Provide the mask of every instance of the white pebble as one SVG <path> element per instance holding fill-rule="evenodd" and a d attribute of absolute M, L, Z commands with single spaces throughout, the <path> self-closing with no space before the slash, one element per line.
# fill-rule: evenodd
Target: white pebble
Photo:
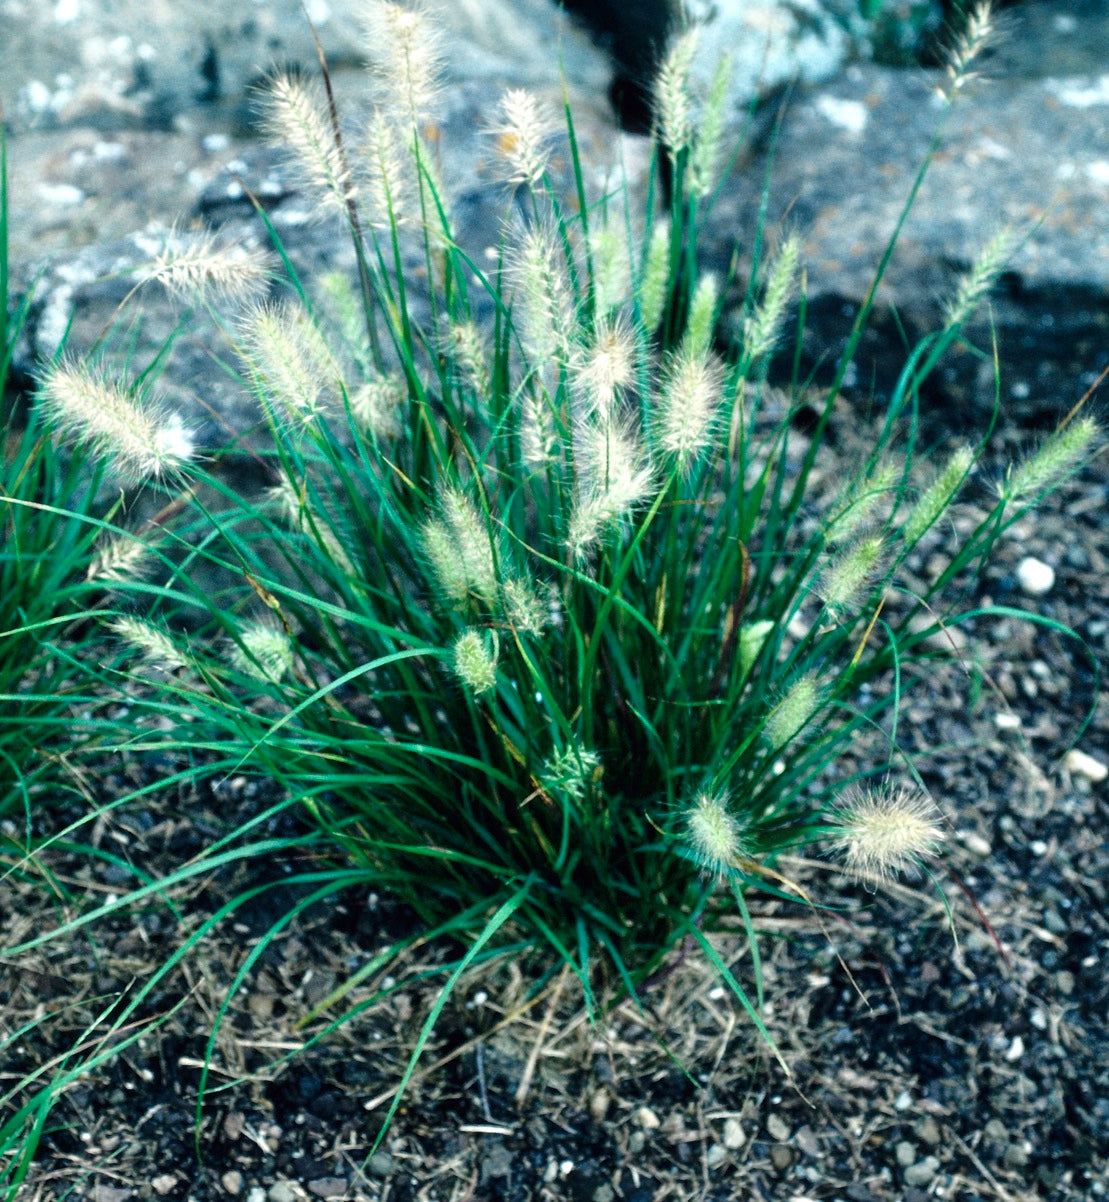
<path fill-rule="evenodd" d="M 1000 712 L 994 715 L 994 724 L 1000 730 L 1015 730 L 1021 727 L 1022 721 L 1019 715 L 1009 712 Z"/>
<path fill-rule="evenodd" d="M 1017 1035 L 1012 1041 L 1006 1053 L 1005 1058 L 1008 1062 L 1012 1063 L 1017 1061 L 1023 1056 L 1025 1049 L 1024 1041 L 1020 1035 Z"/>
<path fill-rule="evenodd" d="M 1070 774 L 1083 776 L 1094 783 L 1099 783 L 1105 780 L 1109 772 L 1109 767 L 1103 762 L 1076 748 L 1072 748 L 1066 755 L 1064 759 L 1064 766 Z"/>
<path fill-rule="evenodd" d="M 712 1144 L 707 1150 L 705 1159 L 708 1168 L 715 1168 L 722 1164 L 727 1158 L 727 1150 L 720 1144 Z"/>
<path fill-rule="evenodd" d="M 1031 596 L 1044 596 L 1051 590 L 1055 582 L 1055 572 L 1051 566 L 1033 557 L 1025 557 L 1018 565 L 1016 571 L 1018 582 L 1023 592 Z"/>
<path fill-rule="evenodd" d="M 992 850 L 991 845 L 984 837 L 973 831 L 960 831 L 957 835 L 958 839 L 971 854 L 984 858 L 989 856 Z"/>
<path fill-rule="evenodd" d="M 725 1122 L 723 1130 L 723 1143 L 726 1148 L 733 1151 L 742 1147 L 746 1140 L 746 1136 L 743 1127 L 736 1118 L 730 1117 Z"/>
<path fill-rule="evenodd" d="M 48 183 L 39 183 L 38 188 L 39 194 L 46 203 L 63 207 L 72 207 L 80 204 L 85 198 L 85 193 L 79 188 L 73 185 L 65 183 L 52 184 Z"/>

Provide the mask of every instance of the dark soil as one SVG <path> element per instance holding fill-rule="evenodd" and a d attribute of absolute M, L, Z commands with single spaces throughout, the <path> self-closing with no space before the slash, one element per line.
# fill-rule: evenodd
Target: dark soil
<path fill-rule="evenodd" d="M 420 975 L 447 951 L 416 947 L 392 972 L 398 987 L 312 1047 L 303 1044 L 323 1023 L 307 1015 L 392 939 L 414 934 L 410 919 L 386 900 L 348 890 L 272 929 L 307 893 L 285 880 L 311 866 L 300 853 L 256 859 L 167 888 L 181 918 L 163 904 L 116 913 L 17 958 L 0 958 L 0 1035 L 42 1019 L 2 1053 L 0 1092 L 40 1065 L 56 1066 L 74 1045 L 94 1046 L 116 1009 L 224 902 L 263 882 L 273 885 L 222 923 L 154 989 L 119 1035 L 117 1053 L 59 1097 L 20 1199 L 228 1199 L 520 1200 L 813 1199 L 1077 1202 L 1109 1196 L 1109 786 L 1064 757 L 1071 742 L 1103 764 L 1109 760 L 1109 703 L 1095 667 L 1109 648 L 1109 530 L 1104 457 L 1005 538 L 984 575 L 968 587 L 968 606 L 1024 606 L 1081 636 L 1010 618 L 976 618 L 963 665 L 953 660 L 915 693 L 902 715 L 902 737 L 952 825 L 939 888 L 927 881 L 871 892 L 827 866 L 786 860 L 780 867 L 829 908 L 819 911 L 752 894 L 750 903 L 763 938 L 767 1025 L 791 1071 L 787 1077 L 733 999 L 696 955 L 677 963 L 637 1007 L 626 1002 L 591 1026 L 572 980 L 556 979 L 534 994 L 541 967 L 513 962 L 471 974 L 443 1014 L 381 1148 L 368 1156 L 441 977 Z M 247 780 L 230 780 L 210 795 L 164 791 L 101 819 L 72 838 L 115 856 L 115 862 L 63 847 L 0 881 L 0 939 L 9 947 L 136 883 L 126 865 L 165 875 L 277 799 Z M 197 1126 L 197 1097 L 209 1036 L 237 971 L 261 938 L 269 942 L 222 1018 Z M 152 763 L 115 768 L 94 785 L 101 801 L 175 766 Z M 1052 565 L 1057 579 L 1046 596 L 1023 596 L 1017 566 L 1028 555 Z M 824 466 L 831 479 L 863 437 L 846 411 Z M 742 979 L 751 976 L 739 925 L 717 945 Z M 296 833 L 295 818 L 282 812 L 263 821 L 255 838 Z M 994 439 L 998 464 L 1026 437 L 1015 423 Z M 329 1014 L 370 999 L 371 976 Z"/>

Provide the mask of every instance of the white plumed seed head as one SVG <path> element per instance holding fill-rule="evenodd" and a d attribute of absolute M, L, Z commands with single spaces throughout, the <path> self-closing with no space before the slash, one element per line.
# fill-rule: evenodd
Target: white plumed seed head
<path fill-rule="evenodd" d="M 690 27 L 675 39 L 660 68 L 654 86 L 655 121 L 660 141 L 674 159 L 690 145 L 693 134 L 693 102 L 690 89 L 690 71 L 697 46 L 698 34 L 695 27 Z"/>
<path fill-rule="evenodd" d="M 605 533 L 617 529 L 650 494 L 654 486 L 654 475 L 645 463 L 639 442 L 629 425 L 618 421 L 604 422 L 587 420 L 575 429 L 575 459 L 579 474 L 579 490 L 570 518 L 567 543 L 576 558 L 583 558 Z"/>
<path fill-rule="evenodd" d="M 552 401 L 546 391 L 533 386 L 522 397 L 519 429 L 522 466 L 529 472 L 543 472 L 557 456 L 559 444 Z"/>
<path fill-rule="evenodd" d="M 446 349 L 454 361 L 457 376 L 483 400 L 489 392 L 491 385 L 486 352 L 481 334 L 473 321 L 453 321 L 449 329 Z"/>
<path fill-rule="evenodd" d="M 402 374 L 397 373 L 377 376 L 364 382 L 351 393 L 349 400 L 352 415 L 359 426 L 377 440 L 381 441 L 398 438 L 402 431 L 402 416 L 408 396 L 408 386 Z"/>
<path fill-rule="evenodd" d="M 632 284 L 632 267 L 627 235 L 615 222 L 588 230 L 593 274 L 593 298 L 595 310 L 598 315 L 605 316 L 627 303 L 630 297 Z"/>
<path fill-rule="evenodd" d="M 383 112 L 378 111 L 371 118 L 365 132 L 363 150 L 360 160 L 365 169 L 363 188 L 370 221 L 379 229 L 387 230 L 410 225 L 420 212 L 417 181 L 418 166 L 412 154 L 415 143 L 409 140 L 411 135 Z"/>
<path fill-rule="evenodd" d="M 125 584 L 142 578 L 150 567 L 152 556 L 151 547 L 136 536 L 118 535 L 98 541 L 96 554 L 86 571 L 86 579 L 90 582 L 104 585 Z"/>
<path fill-rule="evenodd" d="M 315 89 L 305 81 L 287 73 L 280 73 L 269 81 L 263 102 L 264 124 L 268 137 L 288 152 L 303 186 L 311 196 L 319 214 L 337 210 L 345 215 L 355 192 L 352 178 L 328 114 L 326 104 Z"/>
<path fill-rule="evenodd" d="M 1010 229 L 1001 229 L 987 244 L 969 271 L 963 275 L 953 297 L 944 309 L 944 329 L 952 329 L 969 318 L 990 290 L 1005 266 L 1013 250 L 1014 237 Z"/>
<path fill-rule="evenodd" d="M 855 535 L 864 527 L 877 520 L 888 501 L 891 491 L 898 483 L 902 470 L 893 459 L 879 461 L 865 478 L 855 481 L 838 501 L 836 514 L 829 524 L 826 534 L 828 542 L 843 542 Z"/>
<path fill-rule="evenodd" d="M 304 309 L 290 302 L 264 304 L 252 310 L 240 324 L 241 353 L 251 372 L 260 398 L 273 419 L 280 425 L 307 426 L 324 414 L 334 401 L 341 374 L 337 363 L 319 329 Z"/>
<path fill-rule="evenodd" d="M 743 625 L 739 630 L 738 645 L 741 675 L 745 677 L 754 665 L 776 624 L 773 620 L 765 619 Z"/>
<path fill-rule="evenodd" d="M 684 470 L 712 443 L 720 396 L 722 370 L 719 363 L 706 353 L 684 348 L 666 364 L 654 422 L 654 437 L 657 448 L 665 458 L 675 461 Z"/>
<path fill-rule="evenodd" d="M 294 659 L 292 643 L 284 631 L 269 621 L 263 619 L 244 626 L 239 635 L 242 646 L 234 645 L 231 651 L 231 661 L 236 671 L 267 683 L 277 683 L 292 670 Z"/>
<path fill-rule="evenodd" d="M 717 181 L 718 169 L 725 132 L 728 96 L 732 73 L 732 63 L 728 54 L 723 54 L 717 65 L 697 127 L 690 164 L 690 185 L 692 193 L 699 198 L 704 198 L 711 192 Z"/>
<path fill-rule="evenodd" d="M 509 271 L 514 285 L 513 297 L 515 324 L 532 368 L 538 368 L 552 358 L 563 364 L 569 359 L 570 336 L 575 326 L 575 306 L 564 257 L 553 231 L 535 223 L 519 239 L 510 257 Z"/>
<path fill-rule="evenodd" d="M 224 245 L 210 232 L 187 234 L 175 228 L 167 235 L 165 245 L 149 270 L 148 278 L 158 283 L 171 293 L 187 300 L 198 298 L 204 300 L 241 301 L 249 299 L 267 287 L 271 277 L 269 258 L 261 251 L 236 244 Z"/>
<path fill-rule="evenodd" d="M 380 105 L 392 120 L 405 123 L 411 130 L 434 118 L 441 92 L 440 73 L 439 30 L 419 7 L 410 7 L 387 0 L 365 0 L 361 15 L 366 37 L 366 45 Z"/>
<path fill-rule="evenodd" d="M 937 851 L 945 839 L 940 811 L 933 801 L 921 791 L 886 786 L 878 789 L 849 791 L 843 798 L 832 819 L 832 849 L 842 856 L 849 870 L 864 878 L 888 879 L 913 868 L 925 857 Z"/>
<path fill-rule="evenodd" d="M 735 864 L 736 860 L 749 854 L 739 823 L 729 810 L 727 799 L 718 793 L 702 792 L 694 799 L 685 816 L 685 839 L 694 859 L 705 875 L 723 879 Z"/>
<path fill-rule="evenodd" d="M 108 457 L 119 474 L 136 479 L 165 476 L 181 471 L 194 453 L 194 444 L 179 415 L 169 411 L 156 400 L 126 390 L 111 382 L 98 370 L 71 359 L 62 359 L 51 371 L 43 383 L 41 393 L 49 418 L 62 433 L 90 445 L 94 451 Z"/>
<path fill-rule="evenodd" d="M 766 281 L 761 302 L 745 323 L 743 339 L 745 353 L 753 363 L 760 361 L 774 348 L 796 285 L 801 248 L 800 239 L 791 234 L 781 244 L 766 273 Z"/>
<path fill-rule="evenodd" d="M 437 515 L 425 524 L 422 534 L 423 549 L 434 581 L 447 605 L 462 610 L 476 601 L 488 608 L 496 602 L 499 589 L 496 560 L 486 523 L 472 502 L 459 490 L 447 489 L 440 498 Z"/>
<path fill-rule="evenodd" d="M 633 333 L 628 323 L 618 318 L 599 321 L 589 344 L 576 355 L 571 366 L 570 374 L 576 398 L 582 402 L 581 415 L 594 414 L 602 421 L 611 418 L 621 393 L 636 382 L 636 347 Z"/>
<path fill-rule="evenodd" d="M 667 302 L 670 277 L 671 231 L 668 222 L 660 221 L 652 229 L 648 243 L 646 255 L 638 290 L 638 299 L 643 326 L 646 333 L 652 334 L 658 326 Z"/>
<path fill-rule="evenodd" d="M 139 653 L 146 662 L 167 671 L 189 669 L 192 665 L 187 653 L 179 648 L 167 631 L 151 622 L 131 616 L 121 616 L 110 622 L 109 627 L 118 637 Z"/>
<path fill-rule="evenodd" d="M 453 645 L 453 667 L 456 675 L 470 693 L 479 696 L 494 689 L 496 684 L 497 649 L 495 637 L 491 647 L 484 632 L 477 629 L 469 629 L 462 633 Z"/>
<path fill-rule="evenodd" d="M 511 88 L 502 95 L 498 107 L 500 122 L 491 131 L 495 136 L 498 155 L 508 167 L 507 182 L 534 186 L 541 180 L 547 169 L 550 156 L 550 141 L 558 127 L 552 113 L 531 93 L 521 88 Z"/>
<path fill-rule="evenodd" d="M 945 66 L 952 95 L 966 85 L 973 77 L 971 66 L 981 53 L 993 35 L 992 4 L 986 0 L 965 13 L 963 30 L 950 48 Z"/>
<path fill-rule="evenodd" d="M 511 629 L 537 638 L 550 621 L 550 605 L 540 595 L 530 580 L 525 577 L 513 576 L 503 581 L 502 600 L 505 619 Z"/>

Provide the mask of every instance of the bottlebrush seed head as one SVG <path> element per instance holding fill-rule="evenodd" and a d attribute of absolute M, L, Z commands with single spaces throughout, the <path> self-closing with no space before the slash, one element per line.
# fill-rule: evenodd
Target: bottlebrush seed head
<path fill-rule="evenodd" d="M 694 800 L 685 815 L 685 841 L 704 875 L 723 879 L 734 865 L 737 858 L 748 854 L 740 823 L 730 812 L 726 798 L 718 793 L 701 792 Z"/>
<path fill-rule="evenodd" d="M 886 786 L 878 789 L 848 791 L 832 818 L 832 850 L 843 857 L 848 869 L 865 878 L 888 879 L 915 867 L 924 857 L 935 853 L 945 839 L 940 811 L 928 796 L 916 790 Z"/>
<path fill-rule="evenodd" d="M 469 629 L 461 634 L 453 645 L 453 665 L 455 673 L 466 689 L 476 697 L 493 690 L 496 684 L 497 650 L 495 636 L 491 646 L 484 631 L 476 629 Z"/>

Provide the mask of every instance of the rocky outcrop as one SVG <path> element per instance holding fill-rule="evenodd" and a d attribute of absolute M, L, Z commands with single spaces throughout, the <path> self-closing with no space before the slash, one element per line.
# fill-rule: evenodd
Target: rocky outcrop
<path fill-rule="evenodd" d="M 1048 421 L 1075 401 L 1109 359 L 1109 85 L 1100 70 L 1109 58 L 1109 18 L 1102 5 L 1076 4 L 1066 14 L 1045 0 L 1008 11 L 1003 48 L 983 61 L 985 77 L 966 90 L 946 121 L 942 145 L 902 234 L 854 369 L 855 390 L 881 399 L 904 362 L 904 339 L 934 327 L 952 287 L 1000 225 L 1011 226 L 1022 240 L 970 339 L 988 348 L 991 319 L 999 332 L 1004 400 Z M 308 276 L 330 267 L 353 270 L 345 242 L 307 221 L 278 160 L 231 111 L 240 100 L 182 110 L 166 131 L 117 122 L 110 130 L 86 122 L 61 129 L 17 132 L 11 146 L 13 259 L 16 279 L 28 284 L 41 269 L 31 321 L 16 356 L 23 369 L 54 350 L 72 318 L 71 345 L 85 348 L 114 321 L 116 307 L 176 216 L 220 226 L 232 240 L 247 243 L 265 237 L 241 184 L 263 198 L 296 263 Z M 718 196 L 705 226 L 710 259 L 723 271 L 737 246 L 741 265 L 751 248 L 766 172 L 770 170 L 769 228 L 796 228 L 805 240 L 808 293 L 803 367 L 832 363 L 863 298 L 942 114 L 936 97 L 942 74 L 858 63 L 818 87 L 790 89 L 781 128 L 775 135 L 776 101 L 760 108 L 746 152 Z M 468 249 L 479 255 L 497 243 L 508 198 L 489 170 L 493 108 L 502 84 L 526 85 L 561 106 L 561 57 L 590 184 L 600 188 L 626 169 L 634 180 L 647 158 L 647 139 L 617 131 L 605 95 L 612 65 L 579 27 L 565 21 L 543 0 L 521 6 L 466 0 L 454 6 L 446 57 L 453 75 L 439 143 L 453 208 Z M 206 404 L 216 404 L 234 426 L 249 417 L 192 333 L 177 341 L 167 377 L 169 386 L 194 396 L 202 379 Z M 993 396 L 992 363 L 967 351 L 950 354 L 934 384 L 955 421 L 968 411 L 963 401 Z M 336 89 L 352 119 L 366 103 L 364 75 L 334 16 L 310 4 L 335 65 Z M 177 309 L 150 290 L 143 295 L 142 324 L 134 345 L 149 357 L 181 318 Z M 273 49 L 304 58 L 311 46 L 279 40 Z M 281 37 L 305 37 L 302 21 L 290 19 Z M 82 5 L 64 0 L 46 11 L 63 16 Z M 732 6 L 718 3 L 718 31 Z M 703 35 L 702 54 L 712 47 L 712 26 Z M 200 3 L 189 8 L 197 20 L 208 10 Z M 254 5 L 272 16 L 280 5 Z"/>
<path fill-rule="evenodd" d="M 1005 41 L 944 117 L 943 72 L 899 71 L 859 63 L 822 88 L 790 95 L 775 143 L 757 147 L 733 185 L 724 190 L 709 221 L 716 263 L 725 264 L 737 241 L 751 245 L 766 164 L 771 155 L 769 225 L 797 230 L 804 236 L 808 291 L 804 366 L 833 362 L 868 288 L 938 126 L 942 125 L 941 144 L 906 223 L 877 297 L 877 309 L 853 372 L 859 390 L 886 394 L 904 363 L 903 329 L 912 338 L 936 327 L 958 281 L 1000 229 L 1012 230 L 1016 246 L 998 285 L 966 333 L 987 352 L 996 327 L 1002 370 L 1002 403 L 1019 407 L 1029 418 L 1057 419 L 1109 363 L 1109 75 L 1053 75 L 1056 63 L 1070 67 L 1109 59 L 1081 59 L 1075 46 L 1109 47 L 1109 13 L 1102 6 L 1080 21 L 1043 5 L 1017 9 L 1005 18 Z M 938 378 L 947 412 L 958 422 L 965 399 L 993 400 L 993 363 L 968 353 L 949 356 Z"/>

